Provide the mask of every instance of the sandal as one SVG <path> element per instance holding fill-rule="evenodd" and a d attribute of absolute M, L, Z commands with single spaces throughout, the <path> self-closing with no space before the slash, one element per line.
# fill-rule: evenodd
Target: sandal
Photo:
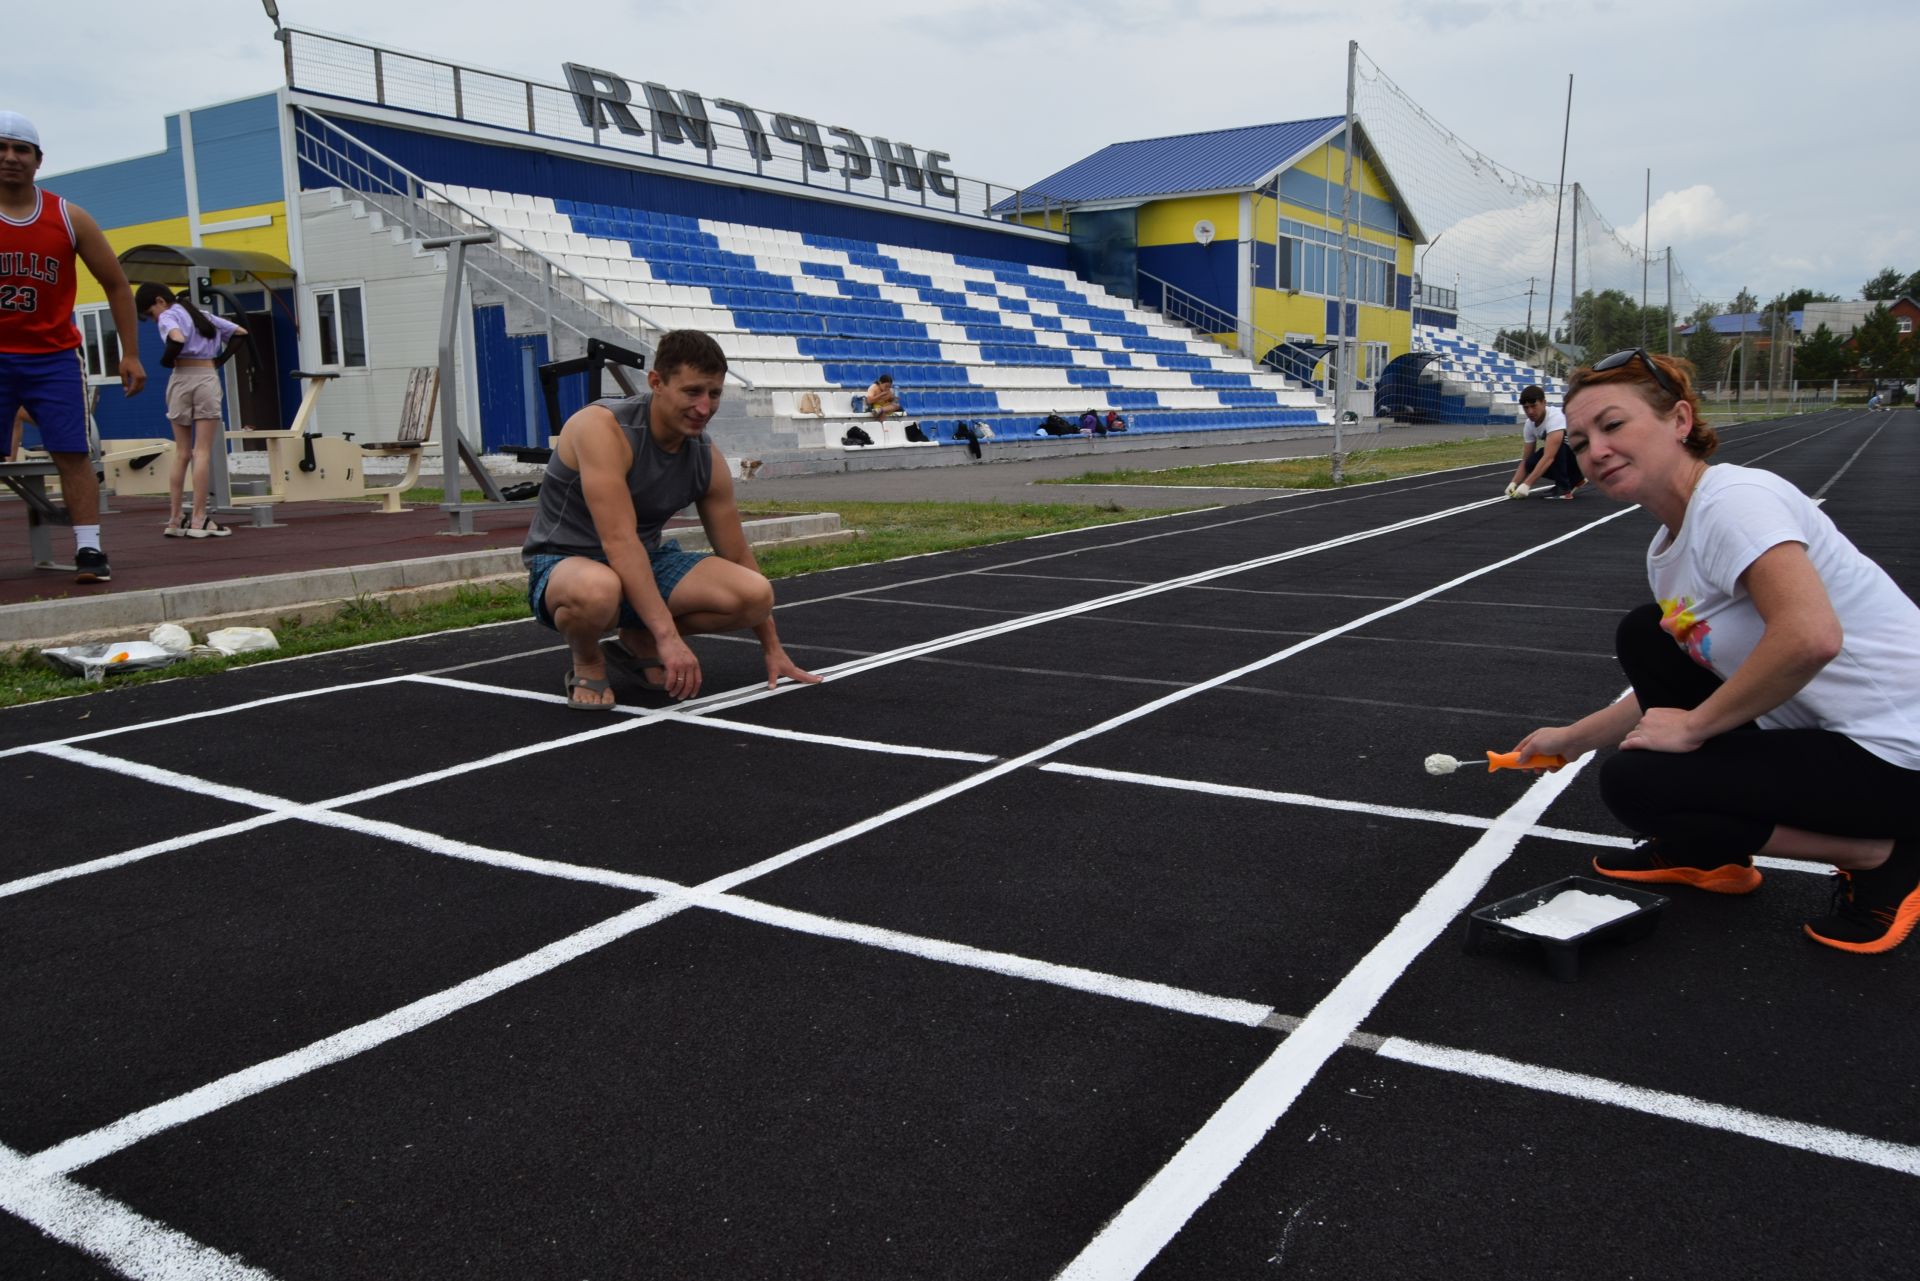
<path fill-rule="evenodd" d="M 601 642 L 602 655 L 609 671 L 626 678 L 652 693 L 665 693 L 664 676 L 656 680 L 648 678 L 647 673 L 653 671 L 664 673 L 664 663 L 657 657 L 644 657 L 637 655 L 620 639 L 612 638 Z"/>
<path fill-rule="evenodd" d="M 567 699 L 569 709 L 593 712 L 612 712 L 618 704 L 612 701 L 603 703 L 582 701 L 574 697 L 574 691 L 578 688 L 597 694 L 608 692 L 611 687 L 608 679 L 580 677 L 571 668 L 565 673 L 563 686 Z"/>
<path fill-rule="evenodd" d="M 188 523 L 184 530 L 184 535 L 190 538 L 227 537 L 232 531 L 209 517 L 203 517 L 199 525 Z"/>

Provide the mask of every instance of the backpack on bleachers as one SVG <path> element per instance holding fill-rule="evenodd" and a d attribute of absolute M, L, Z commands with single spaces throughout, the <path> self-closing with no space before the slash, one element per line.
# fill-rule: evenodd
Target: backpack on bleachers
<path fill-rule="evenodd" d="M 874 443 L 872 437 L 863 429 L 856 425 L 849 428 L 843 437 L 842 444 L 846 446 L 869 446 Z"/>
<path fill-rule="evenodd" d="M 1096 411 L 1089 409 L 1083 413 L 1080 419 L 1080 428 L 1083 434 L 1104 434 L 1104 427 L 1101 419 Z"/>
<path fill-rule="evenodd" d="M 928 437 L 917 422 L 906 424 L 905 433 L 907 440 L 911 443 L 932 443 Z"/>
<path fill-rule="evenodd" d="M 1046 434 L 1056 436 L 1060 435 L 1077 434 L 1078 429 L 1056 413 L 1050 413 L 1041 423 L 1040 430 Z"/>
<path fill-rule="evenodd" d="M 823 411 L 821 402 L 817 393 L 809 391 L 802 394 L 796 404 L 796 412 L 809 415 L 821 415 Z"/>

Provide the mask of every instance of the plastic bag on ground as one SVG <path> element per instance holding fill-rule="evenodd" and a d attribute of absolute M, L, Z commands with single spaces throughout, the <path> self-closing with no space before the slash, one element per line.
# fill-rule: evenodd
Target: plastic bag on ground
<path fill-rule="evenodd" d="M 223 654 L 230 655 L 254 651 L 273 650 L 278 648 L 277 638 L 270 629 L 262 627 L 228 627 L 209 632 L 207 636 L 207 644 Z"/>
<path fill-rule="evenodd" d="M 193 648 L 194 643 L 190 631 L 176 624 L 166 623 L 158 626 L 150 633 L 149 641 L 174 654 L 183 655 Z"/>
<path fill-rule="evenodd" d="M 168 666 L 184 657 L 149 641 L 124 641 L 52 648 L 40 651 L 44 658 L 57 669 L 82 676 L 89 680 L 99 681 L 111 672 L 149 670 Z"/>

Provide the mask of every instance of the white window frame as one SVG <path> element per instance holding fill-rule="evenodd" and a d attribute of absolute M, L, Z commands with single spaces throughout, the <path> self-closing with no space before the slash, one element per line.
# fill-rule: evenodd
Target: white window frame
<path fill-rule="evenodd" d="M 1914 323 L 1912 319 L 1907 317 L 1896 317 L 1898 332 L 1904 335 L 1911 334 L 1914 329 Z"/>
<path fill-rule="evenodd" d="M 367 331 L 367 291 L 363 282 L 344 282 L 322 287 L 311 287 L 309 291 L 312 300 L 316 353 L 315 368 L 350 373 L 366 373 L 371 367 L 371 354 Z M 339 317 L 343 314 L 338 301 L 345 294 L 357 295 L 360 326 L 361 358 L 357 364 L 347 361 L 345 337 L 339 330 Z M 334 300 L 332 325 L 322 313 L 321 301 L 324 296 Z M 325 349 L 330 338 L 337 358 L 329 362 L 325 357 Z"/>
<path fill-rule="evenodd" d="M 74 319 L 82 335 L 82 354 L 88 384 L 120 384 L 119 360 L 107 360 L 107 342 L 111 341 L 118 346 L 118 336 L 108 303 L 74 308 Z M 100 360 L 94 360 L 97 352 Z"/>

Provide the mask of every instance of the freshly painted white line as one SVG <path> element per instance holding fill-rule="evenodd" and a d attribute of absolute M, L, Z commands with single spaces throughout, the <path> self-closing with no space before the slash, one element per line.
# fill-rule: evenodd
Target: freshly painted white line
<path fill-rule="evenodd" d="M 398 682 L 407 678 L 397 676 L 347 683 L 262 698 L 245 702 L 48 741 L 0 749 L 0 758 L 36 751 L 46 747 L 76 744 L 129 733 L 170 726 L 338 692 L 368 689 Z"/>
<path fill-rule="evenodd" d="M 40 754 L 71 763 L 103 770 L 159 786 L 187 792 L 272 813 L 286 812 L 298 808 L 300 803 L 268 794 L 206 780 L 162 767 L 70 746 L 50 745 L 38 749 Z"/>
<path fill-rule="evenodd" d="M 117 854 L 100 857 L 0 884 L 0 898 L 27 892 L 70 879 L 120 867 L 149 858 L 283 821 L 290 816 L 290 812 L 276 812 L 259 815 L 211 829 L 206 829 L 146 845 Z"/>
<path fill-rule="evenodd" d="M 1875 428 L 1871 435 L 1856 449 L 1840 467 L 1811 497 L 1816 503 L 1823 503 L 1828 490 L 1839 481 L 1885 428 L 1885 423 Z"/>
<path fill-rule="evenodd" d="M 360 1053 L 447 1016 L 616 941 L 688 906 L 685 900 L 658 899 L 630 909 L 466 981 L 301 1048 L 228 1075 L 21 1160 L 18 1178 L 0 1179 L 0 1200 L 12 1195 L 16 1181 L 64 1175 L 161 1132 Z"/>
<path fill-rule="evenodd" d="M 1484 833 L 1308 1015 L 1276 1050 L 1058 1275 L 1064 1281 L 1106 1281 L 1137 1276 L 1246 1157 L 1424 949 L 1454 922 L 1543 811 L 1580 774 L 1581 761 L 1533 782 L 1495 827 Z"/>
<path fill-rule="evenodd" d="M 709 713 L 715 709 L 694 703 L 665 708 L 619 708 L 615 710 L 656 720 L 773 738 L 786 741 L 816 744 L 876 753 L 983 763 L 997 758 L 993 755 L 833 736 L 710 718 Z M 421 675 L 410 678 L 414 681 L 494 694 L 505 692 L 513 696 L 560 704 L 566 701 L 562 695 L 520 690 L 490 684 L 452 680 L 436 676 Z"/>
<path fill-rule="evenodd" d="M 733 894 L 697 897 L 696 905 L 770 926 L 877 947 L 935 961 L 1251 1027 L 1256 1026 L 1273 1014 L 1273 1007 L 1030 958 L 791 910 Z"/>
<path fill-rule="evenodd" d="M 62 1177 L 26 1177 L 22 1155 L 0 1145 L 0 1208 L 54 1239 L 102 1261 L 121 1274 L 142 1281 L 272 1281 L 271 1274 L 211 1248 L 166 1225 L 139 1214 L 118 1201 Z"/>
<path fill-rule="evenodd" d="M 1812 1153 L 1871 1165 L 1909 1175 L 1920 1175 L 1920 1147 L 1894 1143 L 1826 1127 L 1764 1115 L 1695 1098 L 1473 1052 L 1390 1037 L 1376 1050 L 1380 1057 L 1506 1084 L 1623 1108 L 1740 1135 Z"/>
<path fill-rule="evenodd" d="M 1041 771 L 1140 785 L 1311 808 L 1441 824 L 1485 831 L 1504 824 L 1505 820 L 1453 812 L 1384 805 L 1298 793 L 1286 792 L 1055 762 L 1040 766 Z M 1635 843 L 1633 839 L 1541 825 L 1528 827 L 1526 835 L 1607 848 L 1628 848 Z"/>

